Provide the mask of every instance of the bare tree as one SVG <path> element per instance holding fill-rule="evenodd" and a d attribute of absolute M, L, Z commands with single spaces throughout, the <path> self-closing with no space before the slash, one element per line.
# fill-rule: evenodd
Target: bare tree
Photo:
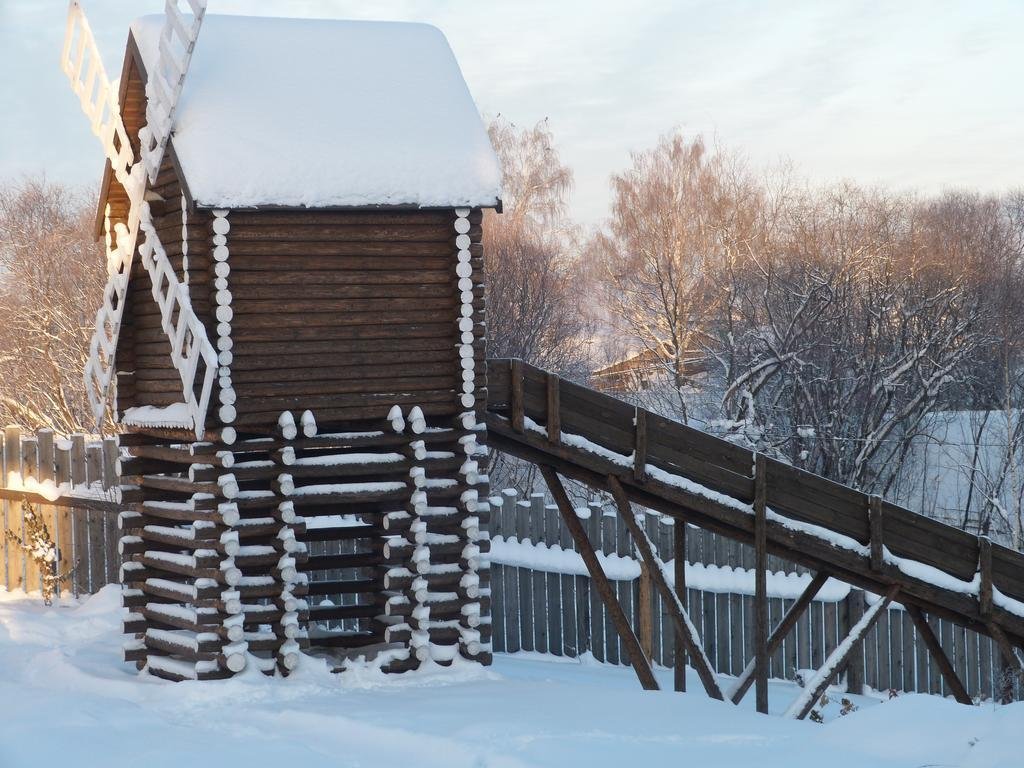
<path fill-rule="evenodd" d="M 553 135 L 546 120 L 530 128 L 520 128 L 500 118 L 490 123 L 489 134 L 503 169 L 503 213 L 486 213 L 484 240 L 488 285 L 488 353 L 495 357 L 516 357 L 567 376 L 580 376 L 586 369 L 592 324 L 583 299 L 576 232 L 567 215 L 567 198 L 572 186 L 572 173 L 561 161 L 553 145 Z"/>
<path fill-rule="evenodd" d="M 100 302 L 106 275 L 101 247 L 93 240 L 92 227 L 93 201 L 85 195 L 42 179 L 28 179 L 0 188 L 0 420 L 19 423 L 30 428 L 48 426 L 64 433 L 92 426 L 82 376 L 97 307 Z"/>
<path fill-rule="evenodd" d="M 730 299 L 720 284 L 722 273 L 740 261 L 759 231 L 754 225 L 763 212 L 761 191 L 753 185 L 741 161 L 722 152 L 709 150 L 700 137 L 688 141 L 678 133 L 664 137 L 654 149 L 633 155 L 631 168 L 612 177 L 613 200 L 610 221 L 591 243 L 591 251 L 600 262 L 606 304 L 623 346 L 642 349 L 646 365 L 657 368 L 668 386 L 652 389 L 651 394 L 664 394 L 664 402 L 650 404 L 685 421 L 689 418 L 694 350 L 704 348 L 712 320 Z"/>

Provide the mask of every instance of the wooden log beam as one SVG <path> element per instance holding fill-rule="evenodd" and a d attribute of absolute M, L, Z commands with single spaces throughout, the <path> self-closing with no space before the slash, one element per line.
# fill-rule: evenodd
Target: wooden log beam
<path fill-rule="evenodd" d="M 768 653 L 769 657 L 778 650 L 785 638 L 795 626 L 814 598 L 830 577 L 826 572 L 817 572 L 812 579 L 772 632 L 767 641 Z M 733 703 L 738 704 L 754 682 L 756 659 L 751 659 L 735 682 L 728 694 L 729 698 Z"/>
<path fill-rule="evenodd" d="M 709 696 L 719 700 L 725 700 L 714 672 L 705 653 L 700 639 L 686 612 L 668 583 L 664 571 L 664 565 L 657 557 L 646 533 L 639 525 L 633 515 L 628 498 L 618 478 L 610 474 L 606 480 L 615 502 L 620 517 L 629 530 L 640 558 L 647 566 L 654 584 L 661 593 L 668 607 L 675 626 Z"/>
<path fill-rule="evenodd" d="M 885 611 L 899 592 L 899 585 L 892 585 L 886 594 L 867 610 L 859 622 L 850 631 L 848 635 L 829 656 L 815 674 L 807 683 L 803 692 L 799 695 L 785 712 L 786 717 L 796 719 L 804 719 L 810 712 L 823 694 L 831 680 L 843 665 L 855 645 L 861 642 L 866 634 L 875 623 L 883 611 Z"/>
<path fill-rule="evenodd" d="M 918 636 L 925 644 L 939 668 L 941 674 L 958 702 L 969 705 L 973 702 L 964 685 L 942 647 L 941 643 L 934 633 L 921 610 L 915 606 L 909 605 L 904 608 L 912 620 L 917 630 Z"/>
<path fill-rule="evenodd" d="M 644 690 L 658 690 L 659 687 L 652 670 L 606 575 L 599 561 L 595 551 L 573 508 L 566 492 L 555 470 L 548 466 L 541 465 L 540 469 L 569 531 L 573 538 L 586 565 L 592 581 L 600 596 L 626 649 L 628 656 Z"/>

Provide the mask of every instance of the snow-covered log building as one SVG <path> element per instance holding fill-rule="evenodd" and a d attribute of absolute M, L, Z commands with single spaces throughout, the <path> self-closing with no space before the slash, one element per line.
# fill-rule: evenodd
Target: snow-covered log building
<path fill-rule="evenodd" d="M 303 646 L 330 648 L 338 657 L 360 655 L 395 671 L 461 657 L 489 661 L 487 568 L 482 567 L 481 519 L 487 515 L 482 414 L 486 400 L 481 209 L 500 207 L 500 172 L 480 117 L 444 36 L 434 27 L 416 24 L 205 16 L 205 1 L 189 0 L 194 15 L 180 14 L 173 2 L 165 15 L 141 18 L 131 25 L 121 78 L 104 105 L 87 109 L 108 152 L 96 231 L 107 240 L 112 270 L 87 376 L 98 414 L 111 406 L 123 427 L 125 500 L 135 502 L 121 517 L 129 660 L 173 679 L 229 676 L 256 654 L 270 670 L 294 668 Z M 73 2 L 63 63 L 85 106 L 94 66 L 87 22 Z"/>

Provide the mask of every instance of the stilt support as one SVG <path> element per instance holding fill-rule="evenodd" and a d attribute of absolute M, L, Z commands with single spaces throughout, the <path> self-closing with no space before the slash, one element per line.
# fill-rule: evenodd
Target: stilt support
<path fill-rule="evenodd" d="M 824 692 L 832 679 L 843 665 L 856 644 L 860 643 L 881 614 L 888 607 L 899 592 L 899 585 L 893 585 L 886 594 L 867 610 L 845 639 L 829 656 L 818 671 L 807 683 L 804 690 L 786 711 L 785 716 L 794 719 L 802 719 L 806 717 Z"/>
<path fill-rule="evenodd" d="M 573 538 L 586 565 L 591 578 L 624 645 L 631 663 L 645 691 L 659 689 L 650 665 L 632 628 L 597 557 L 596 553 L 579 520 L 558 475 L 552 467 L 540 466 L 541 471 L 569 531 Z"/>
<path fill-rule="evenodd" d="M 829 577 L 828 573 L 818 572 L 813 578 L 773 631 L 767 641 L 768 657 L 776 652 L 785 638 L 793 628 Z M 728 695 L 730 700 L 738 704 L 754 682 L 756 659 L 751 659 L 735 682 Z"/>
<path fill-rule="evenodd" d="M 973 703 L 965 687 L 948 658 L 941 645 L 920 609 L 912 605 L 905 605 L 905 610 L 911 618 L 917 630 L 918 636 L 925 644 L 938 666 L 944 680 L 958 702 L 969 705 Z"/>
<path fill-rule="evenodd" d="M 676 627 L 677 632 L 691 657 L 694 665 L 709 696 L 719 700 L 725 700 L 719 684 L 694 627 L 676 594 L 669 585 L 664 570 L 664 565 L 653 551 L 653 547 L 646 533 L 636 521 L 624 490 L 619 480 L 613 475 L 609 475 L 607 481 L 621 518 L 632 535 L 635 548 L 640 558 L 647 566 L 655 586 L 661 593 Z"/>

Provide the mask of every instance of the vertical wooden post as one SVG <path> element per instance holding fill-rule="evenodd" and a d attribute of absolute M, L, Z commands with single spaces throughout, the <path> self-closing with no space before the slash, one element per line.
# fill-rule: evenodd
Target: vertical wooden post
<path fill-rule="evenodd" d="M 41 483 L 53 482 L 55 477 L 54 435 L 52 430 L 46 429 L 40 429 L 36 431 L 38 465 L 37 476 Z M 47 506 L 40 507 L 39 513 L 47 523 L 55 548 L 59 553 L 59 517 L 56 506 Z M 51 567 L 51 574 L 59 573 L 59 561 L 55 560 Z M 44 577 L 40 573 L 40 581 Z"/>
<path fill-rule="evenodd" d="M 113 583 L 117 581 L 121 562 L 118 545 L 119 539 L 119 534 L 116 515 L 109 513 L 102 513 L 102 521 L 104 548 L 105 578 L 106 583 Z M 103 440 L 102 447 L 103 487 L 108 493 L 108 497 L 119 498 L 118 493 L 120 483 L 119 470 L 119 450 L 117 438 L 109 437 Z"/>
<path fill-rule="evenodd" d="M 767 495 L 766 472 L 766 460 L 764 454 L 758 452 L 755 456 L 754 473 L 754 516 L 755 580 L 755 617 L 754 640 L 755 668 L 755 695 L 757 712 L 766 714 L 768 710 L 768 668 L 769 662 L 768 637 L 767 556 L 767 539 L 766 501 Z"/>
<path fill-rule="evenodd" d="M 22 476 L 25 481 L 31 479 L 38 482 L 38 443 L 35 437 L 22 436 L 21 445 Z M 23 587 L 27 592 L 37 588 L 42 591 L 42 574 L 29 553 L 22 550 L 21 555 L 21 575 Z M 23 543 L 26 537 L 25 503 L 19 503 L 20 532 Z M 35 514 L 42 516 L 45 512 L 39 504 L 32 504 Z"/>
<path fill-rule="evenodd" d="M 991 616 L 993 603 L 992 561 L 991 542 L 987 536 L 981 536 L 979 540 L 979 571 L 981 580 L 979 591 L 979 611 L 982 618 L 987 620 Z"/>
<path fill-rule="evenodd" d="M 107 583 L 107 573 L 105 565 L 105 553 L 106 547 L 103 523 L 104 513 L 93 509 L 87 509 L 86 515 L 88 534 L 89 567 L 90 579 L 90 592 L 95 592 Z M 87 446 L 86 452 L 87 462 L 87 483 L 91 486 L 97 486 L 102 487 L 104 474 L 102 445 L 93 443 Z"/>
<path fill-rule="evenodd" d="M 634 471 L 634 479 L 639 482 L 644 482 L 648 479 L 646 470 L 648 446 L 646 410 L 635 408 Z"/>
<path fill-rule="evenodd" d="M 673 527 L 674 588 L 681 605 L 687 610 L 686 565 L 687 561 L 686 522 L 680 519 L 675 519 Z M 676 691 L 685 692 L 686 688 L 686 654 L 684 642 L 677 631 L 675 638 L 674 686 Z"/>
<path fill-rule="evenodd" d="M 649 664 L 631 627 L 616 598 L 614 591 L 576 514 L 557 474 L 553 468 L 542 466 L 541 471 L 563 518 L 566 526 L 571 532 L 591 576 L 592 582 L 599 593 L 618 632 L 633 667 L 642 685 L 645 690 L 658 690 L 659 687 Z"/>
<path fill-rule="evenodd" d="M 641 571 L 638 583 L 638 591 L 637 598 L 638 602 L 639 638 L 645 655 L 649 661 L 653 661 L 653 626 L 651 577 L 649 567 L 646 563 L 641 563 Z"/>
<path fill-rule="evenodd" d="M 87 523 L 80 509 L 72 508 L 73 547 L 76 566 L 73 582 L 75 596 L 90 593 L 89 566 L 87 562 L 88 554 L 88 532 Z M 71 436 L 70 469 L 70 480 L 73 487 L 84 485 L 87 481 L 87 464 L 85 438 L 83 434 L 76 433 Z"/>
<path fill-rule="evenodd" d="M 513 430 L 519 433 L 524 431 L 525 412 L 524 407 L 523 374 L 522 361 L 514 358 L 511 362 L 510 384 L 511 400 L 511 425 Z"/>
<path fill-rule="evenodd" d="M 58 507 L 55 540 L 58 550 L 57 566 L 58 572 L 63 573 L 70 571 L 74 568 L 76 561 L 75 545 L 73 523 L 73 510 L 66 506 Z M 71 449 L 66 444 L 55 448 L 55 483 L 62 488 L 70 484 L 71 480 Z M 61 596 L 62 586 L 58 581 L 56 592 L 57 597 Z M 72 575 L 72 590 L 76 593 L 76 583 Z"/>
<path fill-rule="evenodd" d="M 846 664 L 846 678 L 847 692 L 858 695 L 862 695 L 864 688 L 864 655 L 862 646 L 858 643 L 851 651 Z M 864 591 L 852 587 L 844 601 L 846 616 L 846 626 L 850 629 L 857 625 L 864 613 L 865 607 Z"/>
<path fill-rule="evenodd" d="M 560 407 L 560 378 L 552 373 L 546 373 L 545 377 L 546 391 L 547 431 L 547 438 L 550 443 L 556 445 L 561 442 Z"/>
<path fill-rule="evenodd" d="M 870 554 L 870 564 L 872 571 L 881 572 L 884 561 L 884 532 L 882 508 L 882 497 L 873 494 L 869 499 L 869 508 Z"/>
<path fill-rule="evenodd" d="M 23 554 L 18 546 L 8 541 L 5 531 L 10 530 L 20 534 L 22 528 L 18 523 L 21 519 L 21 505 L 16 502 L 4 502 L 3 528 L 6 572 L 5 581 L 8 590 L 18 589 L 23 586 L 22 574 Z M 4 468 L 5 482 L 9 487 L 12 475 L 21 480 L 21 428 L 12 424 L 6 428 L 4 433 L 5 451 L 5 464 Z"/>

